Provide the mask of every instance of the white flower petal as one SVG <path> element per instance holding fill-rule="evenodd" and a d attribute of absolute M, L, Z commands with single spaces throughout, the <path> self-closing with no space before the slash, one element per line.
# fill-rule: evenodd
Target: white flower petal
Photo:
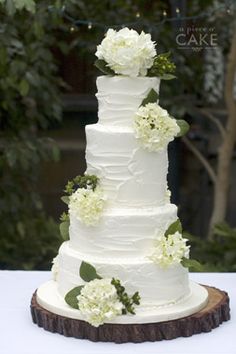
<path fill-rule="evenodd" d="M 70 197 L 69 210 L 73 212 L 84 224 L 93 226 L 98 222 L 101 217 L 105 204 L 105 197 L 101 189 L 98 186 L 95 190 L 82 188 L 78 188 Z"/>
<path fill-rule="evenodd" d="M 101 43 L 97 48 L 95 55 L 100 59 L 104 60 L 115 73 L 132 77 L 143 76 L 147 75 L 147 69 L 153 65 L 154 58 L 156 54 L 155 46 L 155 42 L 152 41 L 150 34 L 145 34 L 143 31 L 140 35 L 133 29 L 124 28 L 117 32 L 112 29 L 108 30 L 105 37 Z"/>
<path fill-rule="evenodd" d="M 190 246 L 186 245 L 187 239 L 183 238 L 179 232 L 167 236 L 163 235 L 158 235 L 156 241 L 153 253 L 149 257 L 153 262 L 164 268 L 173 265 L 171 264 L 176 264 L 180 263 L 183 257 L 189 258 L 189 252 Z"/>
<path fill-rule="evenodd" d="M 180 129 L 175 119 L 171 118 L 166 110 L 162 108 L 156 103 L 148 103 L 148 104 L 139 108 L 135 115 L 134 120 L 134 124 L 135 136 L 140 142 L 144 149 L 151 151 L 158 151 L 162 150 L 167 147 L 168 143 L 173 140 L 175 136 L 179 133 Z"/>
<path fill-rule="evenodd" d="M 86 320 L 91 324 L 96 327 L 113 318 L 117 316 L 122 314 L 123 304 L 119 301 L 115 287 L 111 283 L 111 279 L 96 279 L 86 284 L 82 289 L 80 295 L 77 297 L 79 305 L 79 309 Z"/>

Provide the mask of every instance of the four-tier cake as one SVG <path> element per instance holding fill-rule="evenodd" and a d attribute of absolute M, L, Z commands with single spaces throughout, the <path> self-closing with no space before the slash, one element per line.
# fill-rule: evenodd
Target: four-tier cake
<path fill-rule="evenodd" d="M 68 182 L 63 200 L 68 206 L 68 213 L 64 213 L 62 217 L 61 231 L 65 240 L 61 246 L 52 268 L 53 279 L 39 287 L 36 294 L 37 304 L 48 313 L 56 315 L 64 319 L 67 323 L 56 328 L 62 334 L 71 319 L 77 321 L 70 326 L 70 335 L 74 335 L 73 328 L 77 328 L 77 338 L 94 338 L 94 331 L 84 336 L 82 322 L 91 328 L 106 328 L 106 333 L 114 332 L 114 327 L 103 327 L 110 324 L 121 325 L 155 324 L 183 318 L 199 311 L 207 305 L 208 295 L 206 288 L 189 280 L 188 268 L 190 264 L 188 240 L 183 236 L 181 223 L 177 215 L 177 208 L 170 200 L 170 192 L 167 185 L 168 163 L 168 145 L 174 138 L 183 135 L 189 126 L 185 121 L 175 119 L 159 105 L 159 88 L 161 79 L 170 79 L 173 75 L 174 65 L 169 58 L 169 54 L 156 55 L 155 44 L 147 34 L 125 28 L 119 31 L 109 30 L 96 52 L 97 59 L 96 65 L 104 74 L 97 78 L 98 123 L 86 126 L 86 156 L 87 168 L 84 176 L 78 176 Z"/>
<path fill-rule="evenodd" d="M 150 35 L 140 34 L 126 28 L 118 32 L 110 30 L 97 50 L 98 66 L 102 64 L 109 70 L 108 75 L 97 77 L 98 123 L 86 127 L 86 136 L 87 140 L 86 155 L 87 169 L 84 176 L 71 181 L 67 187 L 69 239 L 62 244 L 53 266 L 54 279 L 40 287 L 37 292 L 37 300 L 45 309 L 70 318 L 84 320 L 96 327 L 105 323 L 149 323 L 175 319 L 192 314 L 206 305 L 208 295 L 206 289 L 189 281 L 188 270 L 181 261 L 189 258 L 189 247 L 186 240 L 182 235 L 181 224 L 178 219 L 176 206 L 170 202 L 170 194 L 167 184 L 168 162 L 167 144 L 181 133 L 182 125 L 158 105 L 160 78 L 153 75 L 148 76 L 148 70 L 153 73 L 156 54 Z M 166 66 L 171 65 L 167 60 Z"/>

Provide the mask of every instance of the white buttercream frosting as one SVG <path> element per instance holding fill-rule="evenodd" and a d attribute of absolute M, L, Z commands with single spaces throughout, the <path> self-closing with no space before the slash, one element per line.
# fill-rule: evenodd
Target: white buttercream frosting
<path fill-rule="evenodd" d="M 86 152 L 87 169 L 86 174 L 96 174 L 100 179 L 102 188 L 107 196 L 108 205 L 115 207 L 140 207 L 164 205 L 166 198 L 167 177 L 168 167 L 168 157 L 166 149 L 159 152 L 149 152 L 144 150 L 139 144 L 135 137 L 132 129 L 108 126 L 104 126 L 100 124 L 86 126 L 87 145 Z"/>
<path fill-rule="evenodd" d="M 154 245 L 157 232 L 164 233 L 170 224 L 177 219 L 177 207 L 170 203 L 166 195 L 167 187 L 168 159 L 167 148 L 162 151 L 156 152 L 145 151 L 134 136 L 134 116 L 138 108 L 151 89 L 159 91 L 159 78 L 142 77 L 132 78 L 120 76 L 108 77 L 103 75 L 97 79 L 99 111 L 99 123 L 86 127 L 87 146 L 86 150 L 87 174 L 96 174 L 100 179 L 100 185 L 106 198 L 106 206 L 98 222 L 95 227 L 84 225 L 74 213 L 70 210 L 70 240 L 63 243 L 59 251 L 58 262 L 57 291 L 54 285 L 39 291 L 38 299 L 44 307 L 72 318 L 81 318 L 80 311 L 69 308 L 63 300 L 65 294 L 73 288 L 84 283 L 80 276 L 79 271 L 82 260 L 92 264 L 101 278 L 110 278 L 114 277 L 120 280 L 129 295 L 138 291 L 141 297 L 141 303 L 137 310 L 137 314 L 130 320 L 131 316 L 118 316 L 114 319 L 114 323 L 145 323 L 182 317 L 200 308 L 206 303 L 207 295 L 202 289 L 192 286 L 202 295 L 196 298 L 190 291 L 188 276 L 188 270 L 178 263 L 164 269 L 151 261 L 148 257 Z M 52 304 L 55 299 L 55 290 L 58 296 L 58 304 L 53 307 Z M 49 302 L 45 300 L 46 296 L 51 296 Z M 53 291 L 52 297 L 48 292 Z"/>
<path fill-rule="evenodd" d="M 99 123 L 104 125 L 126 127 L 133 127 L 133 118 L 144 98 L 146 98 L 150 90 L 153 89 L 159 94 L 160 79 L 153 77 L 139 77 L 133 78 L 122 76 L 116 76 L 112 77 L 106 76 L 101 76 L 97 78 L 97 86 L 98 92 L 96 95 L 99 106 L 98 111 Z"/>
<path fill-rule="evenodd" d="M 107 257 L 131 258 L 144 257 L 150 253 L 156 238 L 156 231 L 164 233 L 168 226 L 177 219 L 177 207 L 171 203 L 158 208 L 146 208 L 132 209 L 126 208 L 108 209 L 104 211 L 102 216 L 95 228 L 83 225 L 77 217 L 72 212 L 70 215 L 70 244 L 72 248 L 92 257 L 93 256 L 100 257 L 104 260 Z"/>
<path fill-rule="evenodd" d="M 188 270 L 179 264 L 165 269 L 163 269 L 148 259 L 143 257 L 129 258 L 125 259 L 123 258 L 107 257 L 103 259 L 96 257 L 90 257 L 86 254 L 78 252 L 71 248 L 69 242 L 64 242 L 59 251 L 59 259 L 58 290 L 63 297 L 69 290 L 84 283 L 79 274 L 80 265 L 82 261 L 92 264 L 96 269 L 98 274 L 103 278 L 114 277 L 121 280 L 121 283 L 125 286 L 127 293 L 133 293 L 138 290 L 141 297 L 141 306 L 158 306 L 178 301 L 183 297 L 189 294 Z"/>

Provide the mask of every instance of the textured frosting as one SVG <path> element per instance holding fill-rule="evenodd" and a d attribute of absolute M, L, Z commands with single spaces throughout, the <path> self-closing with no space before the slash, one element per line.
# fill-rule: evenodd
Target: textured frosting
<path fill-rule="evenodd" d="M 100 257 L 104 259 L 111 257 L 127 258 L 128 257 L 144 257 L 150 253 L 155 237 L 155 231 L 164 232 L 172 222 L 176 220 L 177 216 L 177 207 L 171 203 L 158 208 L 149 208 L 129 209 L 125 208 L 113 209 L 108 208 L 103 214 L 101 220 L 95 227 L 83 225 L 73 214 L 70 214 L 70 245 L 73 249 L 78 250 L 88 256 L 93 256 Z"/>
<path fill-rule="evenodd" d="M 82 261 L 92 264 L 103 278 L 110 278 L 114 277 L 121 280 L 129 294 L 139 291 L 141 298 L 141 304 L 138 310 L 148 315 L 145 319 L 149 318 L 152 309 L 161 308 L 175 304 L 182 301 L 190 296 L 188 270 L 179 264 L 164 269 L 153 263 L 147 256 L 151 254 L 156 233 L 164 232 L 167 228 L 177 217 L 177 208 L 167 200 L 167 184 L 168 162 L 167 148 L 160 152 L 148 152 L 141 147 L 134 135 L 133 126 L 133 117 L 139 106 L 152 88 L 159 92 L 159 78 L 148 78 L 108 77 L 102 76 L 97 79 L 99 110 L 99 123 L 86 127 L 87 146 L 86 148 L 87 174 L 96 174 L 100 179 L 100 183 L 107 200 L 105 209 L 97 225 L 89 227 L 82 224 L 79 219 L 70 212 L 70 240 L 63 243 L 59 251 L 58 262 L 58 292 L 62 298 L 68 291 L 77 286 L 84 283 L 79 274 L 80 265 Z"/>
<path fill-rule="evenodd" d="M 125 259 L 121 259 L 112 257 L 103 259 L 89 256 L 76 251 L 70 248 L 69 242 L 64 242 L 60 248 L 58 260 L 59 264 L 58 285 L 59 292 L 63 296 L 70 290 L 76 286 L 84 284 L 84 281 L 79 277 L 79 272 L 81 261 L 87 262 L 93 265 L 96 269 L 99 275 L 105 278 L 110 278 L 114 277 L 120 279 L 129 293 L 139 291 L 141 298 L 141 306 L 158 306 L 178 301 L 184 296 L 189 295 L 188 271 L 179 264 L 165 269 L 161 268 L 149 260 L 143 257 L 134 259 L 129 258 Z"/>
<path fill-rule="evenodd" d="M 100 177 L 101 184 L 109 202 L 109 206 L 120 207 L 138 207 L 163 205 L 165 203 L 167 183 L 168 162 L 167 149 L 160 152 L 149 152 L 140 147 L 131 128 L 109 127 L 98 124 L 86 126 L 87 145 L 86 152 L 87 169 L 86 174 L 94 174 Z"/>
<path fill-rule="evenodd" d="M 139 77 L 133 78 L 122 76 L 116 76 L 112 77 L 106 76 L 101 76 L 97 78 L 97 86 L 98 92 L 96 96 L 98 100 L 99 107 L 98 111 L 99 123 L 105 125 L 127 127 L 127 126 L 132 127 L 133 114 L 138 110 L 138 108 L 151 89 L 154 89 L 158 94 L 159 92 L 160 79 L 153 77 Z"/>

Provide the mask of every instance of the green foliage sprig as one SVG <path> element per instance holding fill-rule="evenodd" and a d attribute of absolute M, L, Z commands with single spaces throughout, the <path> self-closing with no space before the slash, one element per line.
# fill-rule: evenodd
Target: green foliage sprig
<path fill-rule="evenodd" d="M 125 291 L 125 289 L 123 285 L 122 287 L 120 280 L 113 278 L 112 279 L 111 284 L 115 286 L 117 293 L 118 297 L 120 301 L 124 306 L 124 307 L 122 310 L 122 314 L 126 314 L 128 313 L 135 314 L 134 305 L 139 305 L 140 303 L 140 297 L 139 292 L 135 292 L 132 296 L 128 296 L 128 295 Z"/>
<path fill-rule="evenodd" d="M 170 60 L 170 56 L 171 54 L 172 53 L 168 52 L 166 53 L 160 54 L 155 57 L 152 67 L 148 70 L 147 76 L 154 77 L 158 77 L 163 80 L 170 80 L 176 78 L 176 76 L 172 74 L 175 72 L 176 68 L 175 64 Z"/>
<path fill-rule="evenodd" d="M 91 189 L 94 191 L 96 188 L 99 181 L 99 179 L 97 176 L 93 175 L 85 175 L 83 176 L 76 176 L 73 180 L 69 181 L 68 182 L 65 188 L 65 192 L 69 195 L 71 195 L 79 188 Z"/>

